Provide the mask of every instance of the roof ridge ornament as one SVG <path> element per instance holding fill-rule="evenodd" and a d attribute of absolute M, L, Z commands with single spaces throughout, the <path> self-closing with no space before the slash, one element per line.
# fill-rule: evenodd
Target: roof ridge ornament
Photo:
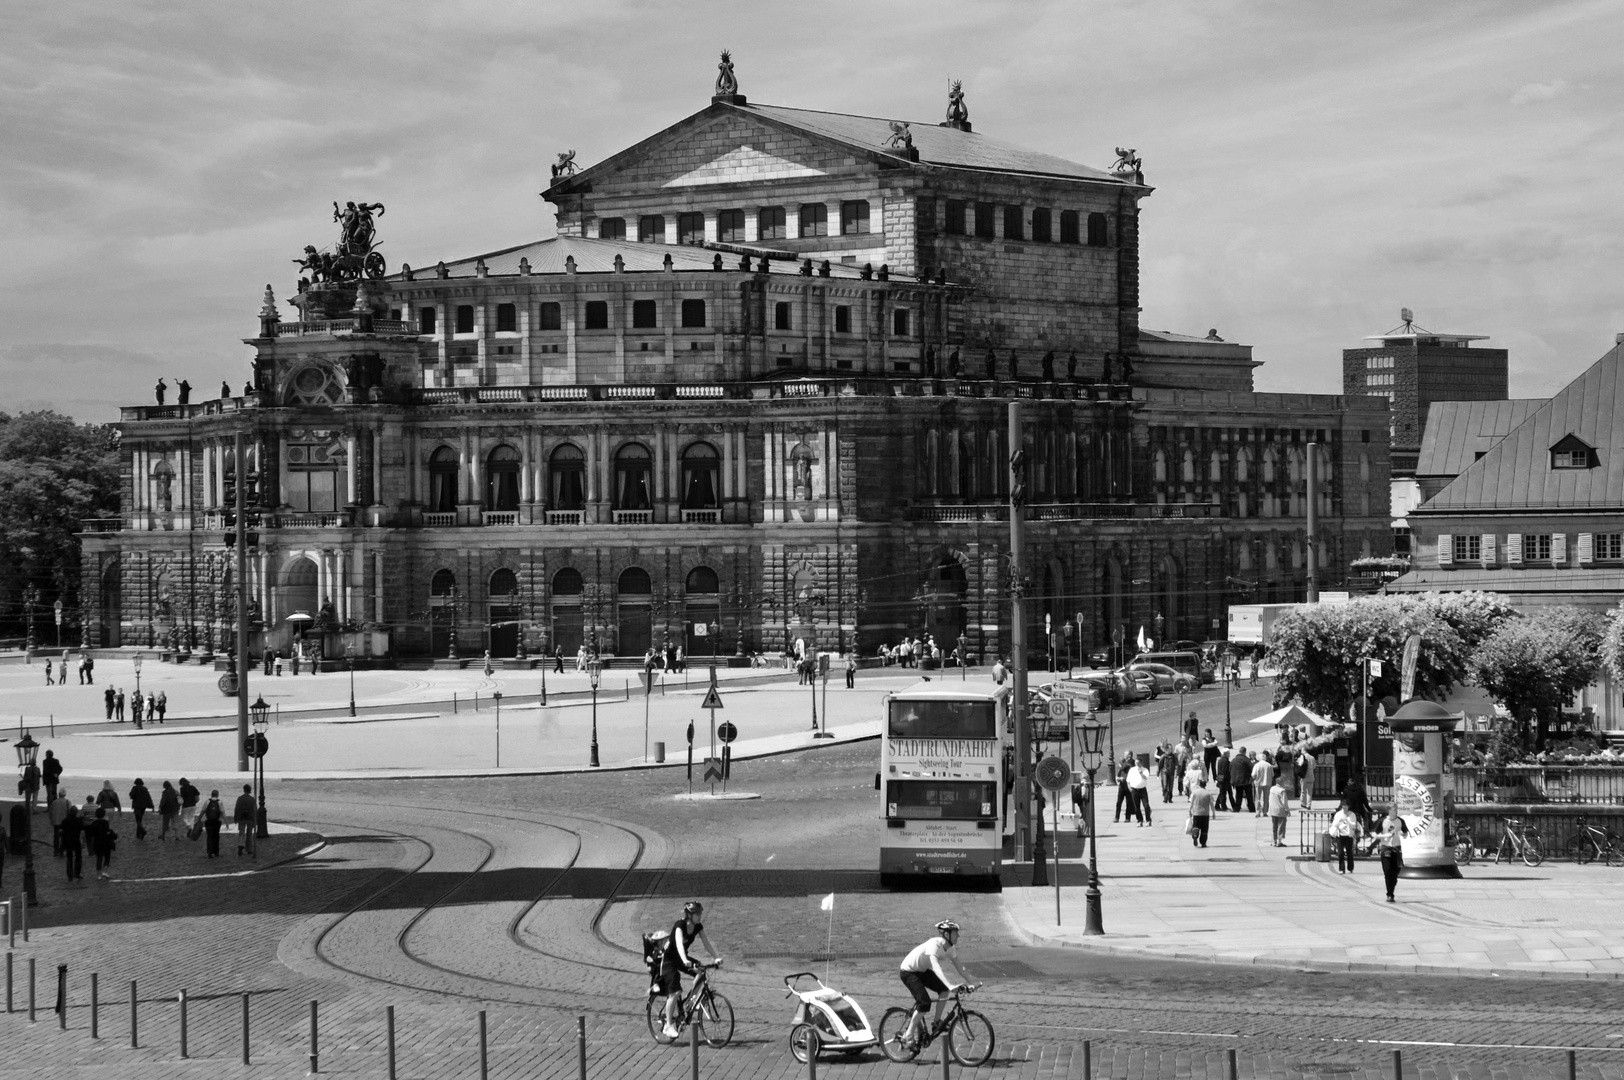
<path fill-rule="evenodd" d="M 1144 184 L 1142 169 L 1142 159 L 1138 157 L 1136 148 L 1123 148 L 1119 146 L 1115 148 L 1117 159 L 1113 165 L 1111 171 L 1113 175 L 1140 185 Z"/>
<path fill-rule="evenodd" d="M 558 154 L 556 162 L 550 166 L 551 179 L 554 184 L 560 179 L 575 175 L 578 170 L 575 160 L 576 152 L 573 148 Z"/>
<path fill-rule="evenodd" d="M 965 103 L 961 80 L 954 79 L 950 81 L 949 102 L 945 121 L 940 126 L 968 132 L 973 131 L 969 118 L 968 108 Z"/>
<path fill-rule="evenodd" d="M 736 105 L 742 105 L 747 103 L 746 97 L 738 92 L 738 84 L 734 69 L 730 50 L 724 48 L 720 54 L 717 76 L 712 99 L 713 103 L 726 103 Z"/>

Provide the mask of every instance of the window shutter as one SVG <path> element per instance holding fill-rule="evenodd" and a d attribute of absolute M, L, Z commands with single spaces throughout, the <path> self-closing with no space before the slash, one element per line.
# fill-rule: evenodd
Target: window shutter
<path fill-rule="evenodd" d="M 1439 566 L 1451 566 L 1453 562 L 1453 536 L 1449 534 L 1439 534 L 1437 549 L 1437 560 Z"/>
<path fill-rule="evenodd" d="M 1492 534 L 1483 534 L 1481 540 L 1482 563 L 1486 567 L 1496 566 L 1496 536 Z"/>
<path fill-rule="evenodd" d="M 1567 563 L 1567 537 L 1565 533 L 1557 533 L 1552 535 L 1551 546 L 1551 557 L 1553 565 L 1559 565 Z"/>
<path fill-rule="evenodd" d="M 1577 537 L 1577 562 L 1581 565 L 1587 565 L 1593 562 L 1594 555 L 1593 534 L 1587 533 L 1580 533 Z"/>
<path fill-rule="evenodd" d="M 1508 534 L 1506 548 L 1506 562 L 1511 565 L 1519 565 L 1523 562 L 1522 541 L 1522 534 Z"/>

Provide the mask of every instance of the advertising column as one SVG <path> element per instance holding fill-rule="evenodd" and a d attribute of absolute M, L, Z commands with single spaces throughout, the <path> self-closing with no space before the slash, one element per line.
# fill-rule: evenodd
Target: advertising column
<path fill-rule="evenodd" d="M 1401 876 L 1409 878 L 1459 878 L 1461 874 L 1445 841 L 1446 821 L 1453 811 L 1453 783 L 1446 751 L 1446 736 L 1454 731 L 1462 718 L 1432 702 L 1411 700 L 1389 717 L 1393 740 L 1393 798 L 1408 829 L 1402 843 L 1403 865 Z"/>

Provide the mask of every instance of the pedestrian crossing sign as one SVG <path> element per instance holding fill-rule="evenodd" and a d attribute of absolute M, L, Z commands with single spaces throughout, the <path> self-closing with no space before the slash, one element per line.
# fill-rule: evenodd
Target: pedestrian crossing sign
<path fill-rule="evenodd" d="M 701 707 L 705 709 L 719 709 L 724 707 L 717 688 L 713 683 L 709 689 L 703 702 Z"/>

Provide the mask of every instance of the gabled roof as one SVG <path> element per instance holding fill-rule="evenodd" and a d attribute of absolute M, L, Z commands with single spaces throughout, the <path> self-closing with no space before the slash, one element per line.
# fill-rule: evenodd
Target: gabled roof
<path fill-rule="evenodd" d="M 1531 415 L 1546 399 L 1514 399 L 1494 401 L 1435 401 L 1429 405 L 1416 472 L 1420 476 L 1457 476 L 1476 460 L 1479 453 L 1485 453 Z"/>
<path fill-rule="evenodd" d="M 1532 413 L 1418 510 L 1422 512 L 1467 512 L 1486 509 L 1616 509 L 1624 506 L 1624 356 L 1617 344 L 1586 371 Z M 1596 466 L 1588 469 L 1551 469 L 1551 447 L 1571 433 L 1596 450 Z"/>
<path fill-rule="evenodd" d="M 445 263 L 449 278 L 476 278 L 478 261 L 484 259 L 488 276 L 518 276 L 520 259 L 528 259 L 532 275 L 566 273 L 566 259 L 573 256 L 577 274 L 613 273 L 615 255 L 621 256 L 625 272 L 663 272 L 665 256 L 671 256 L 674 271 L 713 271 L 715 257 L 720 253 L 724 270 L 738 271 L 742 256 L 736 253 L 689 245 L 673 245 L 559 236 Z M 831 261 L 831 277 L 849 279 L 861 277 L 861 267 Z M 787 260 L 769 260 L 769 273 L 796 275 L 801 263 Z M 431 264 L 413 267 L 414 281 L 434 279 L 437 267 Z M 911 277 L 892 273 L 891 281 L 914 281 Z M 390 281 L 405 281 L 401 273 L 389 276 Z M 752 257 L 752 267 L 760 266 L 760 260 Z M 814 267 L 822 262 L 814 259 Z"/>

